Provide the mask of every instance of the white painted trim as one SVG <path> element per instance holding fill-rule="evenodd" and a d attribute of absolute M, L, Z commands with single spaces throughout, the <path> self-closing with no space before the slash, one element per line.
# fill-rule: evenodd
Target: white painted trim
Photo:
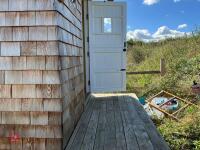
<path fill-rule="evenodd" d="M 85 48 L 84 46 L 85 50 L 85 79 L 86 83 L 85 81 L 86 87 L 85 85 L 86 89 L 86 94 L 91 92 L 90 89 L 90 85 L 88 85 L 88 83 L 90 79 L 90 59 L 87 54 L 89 51 L 89 44 L 87 40 L 87 37 L 89 37 L 89 20 L 87 20 L 87 14 L 89 13 L 88 10 L 89 12 L 88 5 L 88 0 L 84 0 L 84 15 L 83 13 L 84 17 L 84 30 L 85 34 L 84 32 L 85 38 L 84 36 L 85 40 Z"/>
<path fill-rule="evenodd" d="M 93 18 L 91 13 L 89 12 L 92 12 L 92 5 L 98 4 L 96 5 L 101 5 L 106 6 L 104 5 L 111 6 L 119 6 L 119 5 L 123 7 L 124 12 L 123 13 L 123 27 L 124 25 L 123 38 L 124 42 L 126 42 L 126 38 L 127 26 L 127 7 L 126 2 L 111 2 L 105 1 L 107 2 L 99 1 L 90 1 L 88 2 L 89 18 Z M 122 91 L 126 91 L 126 71 L 124 71 L 123 74 L 123 83 L 121 92 Z M 121 69 L 126 69 L 126 52 L 124 52 L 123 55 L 124 59 L 123 57 L 123 65 Z M 90 39 L 91 37 L 90 33 L 92 33 L 92 27 L 89 27 L 89 31 Z M 90 61 L 93 62 L 93 57 L 91 57 L 91 52 L 90 54 Z M 92 76 L 92 72 L 90 70 L 90 78 L 94 77 Z M 112 89 L 106 89 L 107 92 L 112 91 Z M 91 64 L 90 63 L 90 68 L 92 68 Z M 90 79 L 90 81 L 93 81 L 93 79 Z M 90 24 L 91 24 L 90 20 L 89 23 Z M 102 90 L 100 89 L 99 89 L 100 91 Z M 92 89 L 91 92 L 93 92 Z M 90 45 L 89 48 L 90 50 Z M 128 47 L 123 47 L 126 48 Z"/>

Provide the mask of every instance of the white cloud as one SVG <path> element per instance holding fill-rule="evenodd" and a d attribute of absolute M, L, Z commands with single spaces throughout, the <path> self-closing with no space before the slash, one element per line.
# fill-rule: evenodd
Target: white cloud
<path fill-rule="evenodd" d="M 148 5 L 152 5 L 157 3 L 161 0 L 144 0 L 143 3 L 143 4 Z"/>
<path fill-rule="evenodd" d="M 192 34 L 188 32 L 186 33 L 187 32 L 182 32 L 175 30 L 173 30 L 169 28 L 166 26 L 162 26 L 158 28 L 156 32 L 151 34 L 147 29 L 138 29 L 131 31 L 130 30 L 127 34 L 127 38 L 128 40 L 131 39 L 141 41 L 147 42 L 156 41 L 165 40 L 163 39 L 172 38 L 182 37 L 184 36 Z"/>
<path fill-rule="evenodd" d="M 129 40 L 130 39 L 139 40 L 140 41 L 141 40 L 147 42 L 151 40 L 152 39 L 152 35 L 151 34 L 148 30 L 144 29 L 137 29 L 133 31 L 129 31 L 127 34 L 127 39 Z"/>
<path fill-rule="evenodd" d="M 166 26 L 161 26 L 163 27 L 159 27 L 156 32 L 152 35 L 153 38 L 157 40 L 161 40 L 169 38 L 173 38 L 185 36 L 185 32 L 182 32 L 175 30 L 170 29 Z"/>
<path fill-rule="evenodd" d="M 111 18 L 104 18 L 104 24 L 111 24 Z"/>
<path fill-rule="evenodd" d="M 182 24 L 178 26 L 178 29 L 183 29 L 187 28 L 187 24 Z"/>
<path fill-rule="evenodd" d="M 182 1 L 180 0 L 174 0 L 175 3 L 178 2 Z"/>

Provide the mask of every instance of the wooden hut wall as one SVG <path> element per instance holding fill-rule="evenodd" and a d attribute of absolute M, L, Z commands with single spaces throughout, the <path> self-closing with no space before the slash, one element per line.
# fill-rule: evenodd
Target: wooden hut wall
<path fill-rule="evenodd" d="M 56 8 L 59 13 L 57 17 L 58 25 L 58 33 L 59 47 L 61 67 L 62 94 L 63 98 L 63 120 L 62 118 L 63 124 L 63 146 L 65 147 L 78 121 L 83 110 L 83 106 L 85 97 L 84 90 L 84 79 L 83 56 L 82 25 L 82 5 L 81 0 L 77 0 L 73 2 L 69 2 L 72 0 L 63 0 L 63 3 L 57 3 Z"/>
<path fill-rule="evenodd" d="M 83 69 L 82 34 L 81 13 L 81 2 L 78 0 L 74 3 L 71 3 L 70 0 L 65 0 L 62 4 L 56 0 L 1 0 L 0 3 L 0 149 L 57 149 L 62 149 L 63 145 L 65 146 L 82 111 L 83 107 L 84 94 Z M 11 142 L 9 138 L 13 135 L 19 135 L 19 142 Z"/>

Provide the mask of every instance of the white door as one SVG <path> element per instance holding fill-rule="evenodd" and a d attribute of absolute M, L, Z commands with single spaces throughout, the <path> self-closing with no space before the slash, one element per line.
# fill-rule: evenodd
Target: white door
<path fill-rule="evenodd" d="M 126 3 L 122 2 L 110 2 L 91 1 L 89 4 L 89 41 L 90 63 L 90 76 L 91 92 L 107 92 L 126 91 L 126 43 L 125 45 L 126 39 Z"/>

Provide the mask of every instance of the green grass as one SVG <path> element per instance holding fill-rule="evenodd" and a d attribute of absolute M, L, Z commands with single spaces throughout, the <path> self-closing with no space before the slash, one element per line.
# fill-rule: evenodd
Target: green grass
<path fill-rule="evenodd" d="M 163 136 L 170 146 L 171 149 L 174 150 L 200 150 L 200 111 L 196 108 L 192 107 L 190 107 L 183 112 L 186 114 L 185 117 L 182 118 L 180 122 L 176 122 L 172 120 L 168 119 L 164 119 L 160 125 L 159 124 L 158 128 L 160 132 Z"/>
<path fill-rule="evenodd" d="M 175 39 L 170 39 L 156 43 L 147 43 L 132 41 L 128 41 L 128 71 L 138 71 L 155 70 L 159 70 L 160 66 L 160 59 L 164 58 L 166 62 L 166 67 L 167 71 L 165 75 L 161 77 L 160 75 L 129 75 L 127 81 L 127 87 L 129 92 L 133 92 L 140 96 L 144 96 L 148 97 L 157 93 L 161 91 L 161 90 L 165 90 L 186 99 L 192 99 L 196 96 L 191 92 L 191 87 L 194 79 L 200 83 L 200 35 L 191 37 Z M 155 122 L 160 132 L 169 144 L 172 150 L 200 150 L 200 110 L 196 108 L 192 107 L 188 107 L 185 111 L 178 115 L 181 115 L 180 123 L 169 119 L 157 120 Z"/>
<path fill-rule="evenodd" d="M 194 80 L 200 81 L 198 75 L 200 72 L 200 36 L 190 37 L 192 38 L 169 39 L 161 42 L 155 43 L 146 43 L 129 41 L 128 52 L 128 71 L 136 71 L 155 70 L 159 70 L 160 66 L 160 59 L 163 58 L 165 59 L 166 63 L 167 72 L 165 76 L 161 77 L 160 75 L 129 75 L 127 79 L 128 80 L 127 84 L 127 88 L 129 92 L 135 92 L 139 96 L 146 95 L 148 96 L 161 90 L 166 90 L 175 94 L 182 95 L 190 95 L 191 93 L 190 88 L 193 81 Z"/>

